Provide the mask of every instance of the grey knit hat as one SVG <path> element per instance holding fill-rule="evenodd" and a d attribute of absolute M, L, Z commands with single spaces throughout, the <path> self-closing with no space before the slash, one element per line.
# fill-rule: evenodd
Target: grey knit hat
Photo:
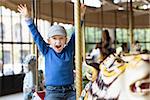
<path fill-rule="evenodd" d="M 56 35 L 66 36 L 67 35 L 66 31 L 64 27 L 59 25 L 54 25 L 50 27 L 48 34 L 48 38 L 49 38 Z"/>

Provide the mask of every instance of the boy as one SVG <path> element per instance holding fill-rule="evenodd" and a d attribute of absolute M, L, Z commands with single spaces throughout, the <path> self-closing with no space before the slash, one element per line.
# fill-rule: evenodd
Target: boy
<path fill-rule="evenodd" d="M 76 97 L 75 92 L 73 88 L 74 81 L 73 74 L 73 69 L 74 65 L 73 63 L 75 44 L 75 33 L 72 34 L 70 41 L 66 44 L 67 40 L 67 35 L 66 31 L 63 26 L 57 25 L 53 25 L 50 29 L 48 35 L 48 44 L 50 44 L 50 46 L 48 46 L 46 42 L 45 42 L 40 34 L 37 29 L 29 15 L 26 5 L 19 5 L 18 7 L 18 11 L 25 16 L 26 21 L 31 32 L 34 40 L 39 49 L 44 56 L 45 58 L 45 79 L 46 93 L 45 100 L 76 100 Z M 82 6 L 81 7 L 81 19 L 82 21 L 85 13 L 85 11 L 86 7 L 84 5 Z"/>

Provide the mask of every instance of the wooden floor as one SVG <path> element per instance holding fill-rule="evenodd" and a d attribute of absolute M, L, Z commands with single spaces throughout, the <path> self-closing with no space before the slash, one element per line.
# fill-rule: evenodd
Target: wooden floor
<path fill-rule="evenodd" d="M 13 94 L 4 96 L 0 96 L 0 100 L 23 100 L 23 93 L 15 93 L 17 94 Z"/>

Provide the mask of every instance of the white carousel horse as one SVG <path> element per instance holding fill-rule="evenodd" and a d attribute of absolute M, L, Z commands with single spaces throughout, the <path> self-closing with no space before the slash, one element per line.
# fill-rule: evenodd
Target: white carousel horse
<path fill-rule="evenodd" d="M 33 55 L 27 55 L 25 58 L 23 67 L 25 75 L 23 83 L 23 88 L 24 100 L 31 100 L 32 98 L 33 93 L 35 90 L 35 86 L 36 72 L 35 73 L 36 69 L 36 57 Z"/>
<path fill-rule="evenodd" d="M 106 58 L 100 65 L 100 70 L 96 80 L 92 80 L 86 85 L 84 90 L 82 92 L 80 99 L 83 100 L 149 100 L 150 96 L 150 54 L 142 54 L 134 55 L 119 57 L 115 54 L 112 54 Z"/>

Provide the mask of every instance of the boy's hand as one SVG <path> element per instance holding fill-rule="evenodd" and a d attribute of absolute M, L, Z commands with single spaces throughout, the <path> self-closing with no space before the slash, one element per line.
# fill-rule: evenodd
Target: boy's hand
<path fill-rule="evenodd" d="M 17 10 L 26 18 L 30 18 L 30 15 L 27 8 L 26 4 L 22 5 L 21 3 L 20 6 L 19 4 Z"/>
<path fill-rule="evenodd" d="M 85 13 L 86 9 L 86 6 L 83 4 L 81 4 L 81 20 L 85 19 L 84 18 Z"/>

